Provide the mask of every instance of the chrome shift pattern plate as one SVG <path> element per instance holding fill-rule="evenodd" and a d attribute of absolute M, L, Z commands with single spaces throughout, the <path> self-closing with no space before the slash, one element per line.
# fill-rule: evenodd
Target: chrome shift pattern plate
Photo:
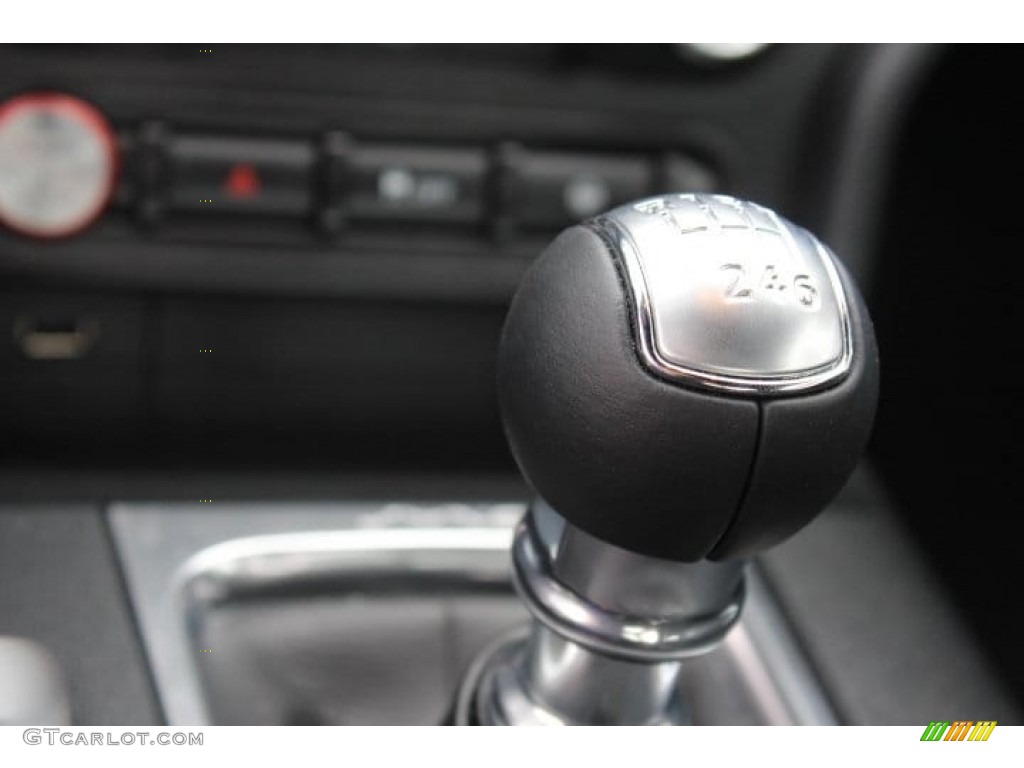
<path fill-rule="evenodd" d="M 765 208 L 727 196 L 682 194 L 655 197 L 618 208 L 592 222 L 619 260 L 630 295 L 638 353 L 645 366 L 663 378 L 708 390 L 777 395 L 823 388 L 843 379 L 849 369 L 854 351 L 846 296 L 830 251 L 812 235 Z"/>

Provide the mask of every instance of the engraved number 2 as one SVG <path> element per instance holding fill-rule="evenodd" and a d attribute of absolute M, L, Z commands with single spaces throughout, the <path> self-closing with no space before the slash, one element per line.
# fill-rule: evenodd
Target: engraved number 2
<path fill-rule="evenodd" d="M 729 263 L 721 266 L 721 271 L 729 271 L 733 273 L 732 281 L 728 286 L 725 293 L 726 297 L 735 300 L 744 300 L 752 298 L 753 286 L 748 277 L 745 269 L 742 265 L 734 263 Z"/>

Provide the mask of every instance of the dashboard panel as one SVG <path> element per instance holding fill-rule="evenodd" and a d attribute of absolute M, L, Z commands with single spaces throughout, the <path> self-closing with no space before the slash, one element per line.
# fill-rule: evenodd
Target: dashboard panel
<path fill-rule="evenodd" d="M 802 194 L 835 170 L 828 153 L 842 138 L 822 117 L 844 107 L 836 84 L 865 53 L 833 46 L 773 46 L 744 61 L 710 66 L 667 46 L 8 46 L 0 50 L 0 100 L 26 115 L 60 98 L 96 115 L 80 122 L 83 147 L 95 122 L 117 147 L 109 161 L 109 203 L 86 224 L 73 220 L 43 236 L 28 234 L 0 202 L 0 267 L 6 296 L 3 391 L 16 405 L 0 425 L 15 437 L 19 462 L 53 457 L 191 463 L 258 461 L 262 463 L 508 467 L 493 398 L 493 356 L 505 304 L 535 255 L 557 230 L 617 203 L 677 188 L 735 194 L 764 202 L 805 221 L 825 215 Z"/>

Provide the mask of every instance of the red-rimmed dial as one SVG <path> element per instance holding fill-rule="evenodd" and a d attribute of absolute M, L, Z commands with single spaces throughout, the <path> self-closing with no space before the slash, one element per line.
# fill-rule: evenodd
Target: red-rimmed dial
<path fill-rule="evenodd" d="M 61 93 L 27 93 L 10 99 L 0 105 L 0 224 L 27 236 L 46 239 L 67 237 L 92 224 L 103 212 L 114 189 L 118 163 L 116 140 L 107 121 L 97 109 L 81 99 Z"/>

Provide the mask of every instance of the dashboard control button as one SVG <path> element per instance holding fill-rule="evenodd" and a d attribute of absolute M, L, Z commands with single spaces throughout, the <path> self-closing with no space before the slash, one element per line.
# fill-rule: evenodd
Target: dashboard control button
<path fill-rule="evenodd" d="M 118 153 L 116 139 L 106 119 L 96 108 L 76 97 L 58 93 L 29 93 L 15 97 L 0 105 L 0 223 L 21 234 L 44 239 L 67 237 L 87 227 L 101 215 L 113 193 L 118 167 Z"/>
<path fill-rule="evenodd" d="M 353 220 L 375 220 L 390 219 L 410 221 L 473 224 L 482 220 L 484 208 L 484 184 L 487 168 L 486 156 L 483 151 L 466 149 L 362 145 L 353 150 L 348 167 L 348 210 Z"/>
<path fill-rule="evenodd" d="M 169 159 L 172 180 L 168 198 L 172 210 L 211 213 L 255 213 L 288 216 L 304 216 L 312 210 L 312 183 L 315 152 L 312 144 L 299 141 L 186 135 L 169 138 Z"/>
<path fill-rule="evenodd" d="M 643 158 L 523 150 L 516 153 L 509 169 L 512 178 L 506 180 L 504 203 L 512 220 L 525 228 L 557 228 L 588 218 L 631 199 L 644 196 L 650 192 L 652 176 L 650 164 Z"/>

